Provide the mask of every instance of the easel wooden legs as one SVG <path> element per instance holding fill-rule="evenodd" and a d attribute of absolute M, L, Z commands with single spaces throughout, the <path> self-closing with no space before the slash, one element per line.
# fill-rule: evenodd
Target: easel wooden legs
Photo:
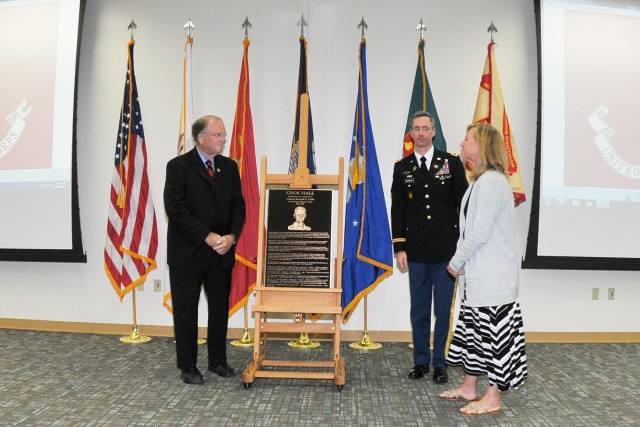
<path fill-rule="evenodd" d="M 247 389 L 251 388 L 255 378 L 292 378 L 333 380 L 337 390 L 342 391 L 346 379 L 344 358 L 340 356 L 340 330 L 339 325 L 341 313 L 340 306 L 332 310 L 333 322 L 329 323 L 294 323 L 282 321 L 268 321 L 265 312 L 255 310 L 262 309 L 259 305 L 254 307 L 255 322 L 254 349 L 254 355 L 253 360 L 245 370 L 242 376 L 243 385 Z M 323 361 L 293 360 L 276 360 L 268 358 L 268 349 L 269 333 L 310 333 L 333 334 L 333 350 L 331 359 Z M 321 294 L 316 296 L 316 300 L 331 299 L 332 295 L 324 290 L 324 296 Z M 311 367 L 315 370 L 301 370 Z M 282 369 L 263 369 L 273 367 Z"/>

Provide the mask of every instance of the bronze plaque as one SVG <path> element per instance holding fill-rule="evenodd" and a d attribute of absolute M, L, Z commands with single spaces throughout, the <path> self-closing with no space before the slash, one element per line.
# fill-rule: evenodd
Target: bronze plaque
<path fill-rule="evenodd" d="M 305 190 L 273 190 L 269 190 L 265 282 L 264 286 L 330 288 L 331 219 L 332 191 L 311 189 Z"/>

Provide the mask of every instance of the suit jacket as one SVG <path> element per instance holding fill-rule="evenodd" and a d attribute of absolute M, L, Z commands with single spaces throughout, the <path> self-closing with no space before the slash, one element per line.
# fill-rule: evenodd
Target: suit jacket
<path fill-rule="evenodd" d="M 395 163 L 391 193 L 392 204 L 391 210 L 392 233 L 394 252 L 406 251 L 408 262 L 436 263 L 449 261 L 454 254 L 459 234 L 458 216 L 461 202 L 468 185 L 463 166 L 459 156 L 435 149 L 428 173 L 421 172 L 414 153 Z"/>
<path fill-rule="evenodd" d="M 238 239 L 245 221 L 245 203 L 242 195 L 240 177 L 236 162 L 221 155 L 215 156 L 214 162 L 216 171 L 214 180 L 210 176 L 195 147 L 188 152 L 169 161 L 166 168 L 166 178 L 164 192 L 165 211 L 168 217 L 167 250 L 168 265 L 183 269 L 201 271 L 213 264 L 218 264 L 223 268 L 232 268 L 235 262 L 235 245 L 222 257 L 203 241 L 211 231 L 221 235 L 234 234 Z"/>

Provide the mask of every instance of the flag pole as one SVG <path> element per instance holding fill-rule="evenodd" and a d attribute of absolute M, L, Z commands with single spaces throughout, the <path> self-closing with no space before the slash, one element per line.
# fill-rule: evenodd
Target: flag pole
<path fill-rule="evenodd" d="M 364 302 L 364 328 L 360 342 L 354 342 L 348 345 L 350 348 L 360 350 L 376 350 L 382 348 L 383 345 L 375 342 L 370 339 L 368 335 L 368 311 L 367 296 L 364 296 L 363 300 Z"/>
<path fill-rule="evenodd" d="M 299 124 L 298 161 L 297 167 L 293 172 L 295 177 L 294 184 L 290 185 L 291 188 L 308 188 L 308 178 L 309 172 L 307 160 L 308 151 L 308 126 L 309 104 L 309 97 L 307 92 L 301 94 L 297 104 L 300 106 Z M 287 344 L 291 347 L 303 349 L 311 349 L 319 347 L 321 343 L 311 340 L 306 332 L 301 332 L 297 341 L 291 341 Z M 305 19 L 303 13 L 297 24 L 300 28 L 300 35 L 301 41 L 304 36 L 304 27 L 309 25 Z M 294 323 L 305 323 L 305 313 L 294 313 Z"/>
<path fill-rule="evenodd" d="M 296 182 L 308 181 L 309 170 L 307 166 L 308 144 L 308 126 L 309 104 L 309 97 L 307 93 L 302 93 L 299 101 L 300 109 L 299 135 L 298 156 L 298 166 L 294 172 L 296 178 Z M 320 347 L 320 343 L 316 341 L 312 341 L 306 332 L 301 332 L 297 341 L 291 341 L 287 344 L 291 347 L 303 349 L 311 349 Z M 294 323 L 305 323 L 305 313 L 294 313 Z M 302 17 L 299 25 L 303 28 L 306 23 Z M 295 183 L 290 187 L 296 188 Z"/>
<path fill-rule="evenodd" d="M 424 33 L 426 30 L 426 26 L 423 21 L 422 16 L 421 19 L 419 23 L 416 28 L 416 31 L 419 31 L 420 35 L 420 42 L 424 42 Z M 412 342 L 408 345 L 412 350 L 414 347 L 413 342 Z M 413 152 L 413 142 L 411 138 L 411 152 Z M 426 112 L 426 104 L 424 104 L 422 110 Z M 413 113 L 410 110 L 409 114 Z M 404 151 L 403 154 L 405 154 Z"/>
<path fill-rule="evenodd" d="M 138 331 L 137 323 L 136 308 L 136 288 L 134 287 L 131 292 L 132 296 L 133 323 L 132 327 L 132 331 L 130 335 L 121 337 L 120 340 L 121 342 L 131 344 L 144 343 L 148 342 L 152 339 L 147 336 L 140 335 Z M 131 43 L 133 43 L 134 37 L 134 31 L 137 27 L 132 16 L 132 18 L 128 27 L 130 33 L 130 37 Z M 133 74 L 133 69 L 131 69 L 131 73 Z"/>
<path fill-rule="evenodd" d="M 445 349 L 445 357 L 448 356 L 448 353 L 452 338 L 453 334 L 453 328 L 455 308 L 459 279 L 460 278 L 456 277 L 454 285 L 454 290 L 453 295 L 450 312 L 449 332 L 447 338 Z"/>
<path fill-rule="evenodd" d="M 382 348 L 382 344 L 376 343 L 369 338 L 368 333 L 368 297 L 366 294 L 363 299 L 364 313 L 364 327 L 361 340 L 358 342 L 354 342 L 348 345 L 350 348 L 360 350 L 376 350 Z M 356 28 L 361 29 L 361 36 L 364 43 L 365 37 L 365 31 L 368 27 L 363 16 L 360 22 Z"/>
<path fill-rule="evenodd" d="M 242 335 L 240 339 L 231 341 L 230 345 L 237 347 L 250 347 L 254 346 L 254 341 L 249 331 L 248 294 L 247 296 L 247 300 L 243 306 L 244 326 Z M 253 27 L 246 15 L 241 27 L 244 31 L 245 56 L 248 49 L 248 30 Z M 234 140 L 231 145 L 235 144 L 236 127 L 236 123 L 234 119 Z M 241 160 L 242 164 L 245 164 L 245 153 L 243 149 Z M 244 181 L 245 176 L 243 171 L 240 178 Z M 243 66 L 246 59 L 247 57 L 243 56 Z M 241 71 L 241 85 L 242 83 L 242 77 L 243 73 Z M 230 152 L 230 157 L 233 150 L 233 146 Z M 238 106 L 240 103 L 240 99 L 238 99 Z M 255 158 L 250 161 L 255 162 Z M 248 64 L 247 66 L 247 74 L 248 72 Z M 246 108 L 249 108 L 248 103 Z M 241 137 L 244 138 L 244 133 Z M 246 109 L 244 113 L 246 115 Z M 248 80 L 247 85 L 248 87 Z"/>
<path fill-rule="evenodd" d="M 248 324 L 248 302 L 243 305 L 244 319 L 244 326 L 243 333 L 240 339 L 231 341 L 231 346 L 242 347 L 250 347 L 254 345 L 254 341 L 249 331 Z"/>
<path fill-rule="evenodd" d="M 132 331 L 130 335 L 121 337 L 120 341 L 124 343 L 131 344 L 145 343 L 151 341 L 151 337 L 142 335 L 139 334 L 137 325 L 136 306 L 136 290 L 135 287 L 131 293 L 132 295 L 133 319 L 133 324 Z"/>

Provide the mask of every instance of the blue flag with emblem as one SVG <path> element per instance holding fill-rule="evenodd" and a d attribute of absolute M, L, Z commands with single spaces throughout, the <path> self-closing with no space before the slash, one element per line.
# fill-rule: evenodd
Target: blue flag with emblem
<path fill-rule="evenodd" d="M 344 255 L 342 277 L 342 322 L 346 323 L 362 298 L 369 294 L 385 279 L 393 273 L 392 243 L 386 206 L 369 114 L 367 90 L 366 57 L 366 41 L 363 36 L 359 49 L 360 57 L 358 97 L 355 114 L 349 168 L 349 177 L 345 218 Z"/>
<path fill-rule="evenodd" d="M 299 39 L 300 43 L 300 52 L 299 71 L 298 84 L 296 98 L 295 125 L 291 149 L 289 167 L 289 174 L 293 173 L 298 167 L 298 160 L 300 137 L 300 125 L 301 113 L 300 98 L 303 93 L 309 95 L 307 69 L 307 41 L 302 34 Z M 311 107 L 309 103 L 307 133 L 308 137 L 307 160 L 306 166 L 309 170 L 310 174 L 316 174 L 315 150 Z"/>

